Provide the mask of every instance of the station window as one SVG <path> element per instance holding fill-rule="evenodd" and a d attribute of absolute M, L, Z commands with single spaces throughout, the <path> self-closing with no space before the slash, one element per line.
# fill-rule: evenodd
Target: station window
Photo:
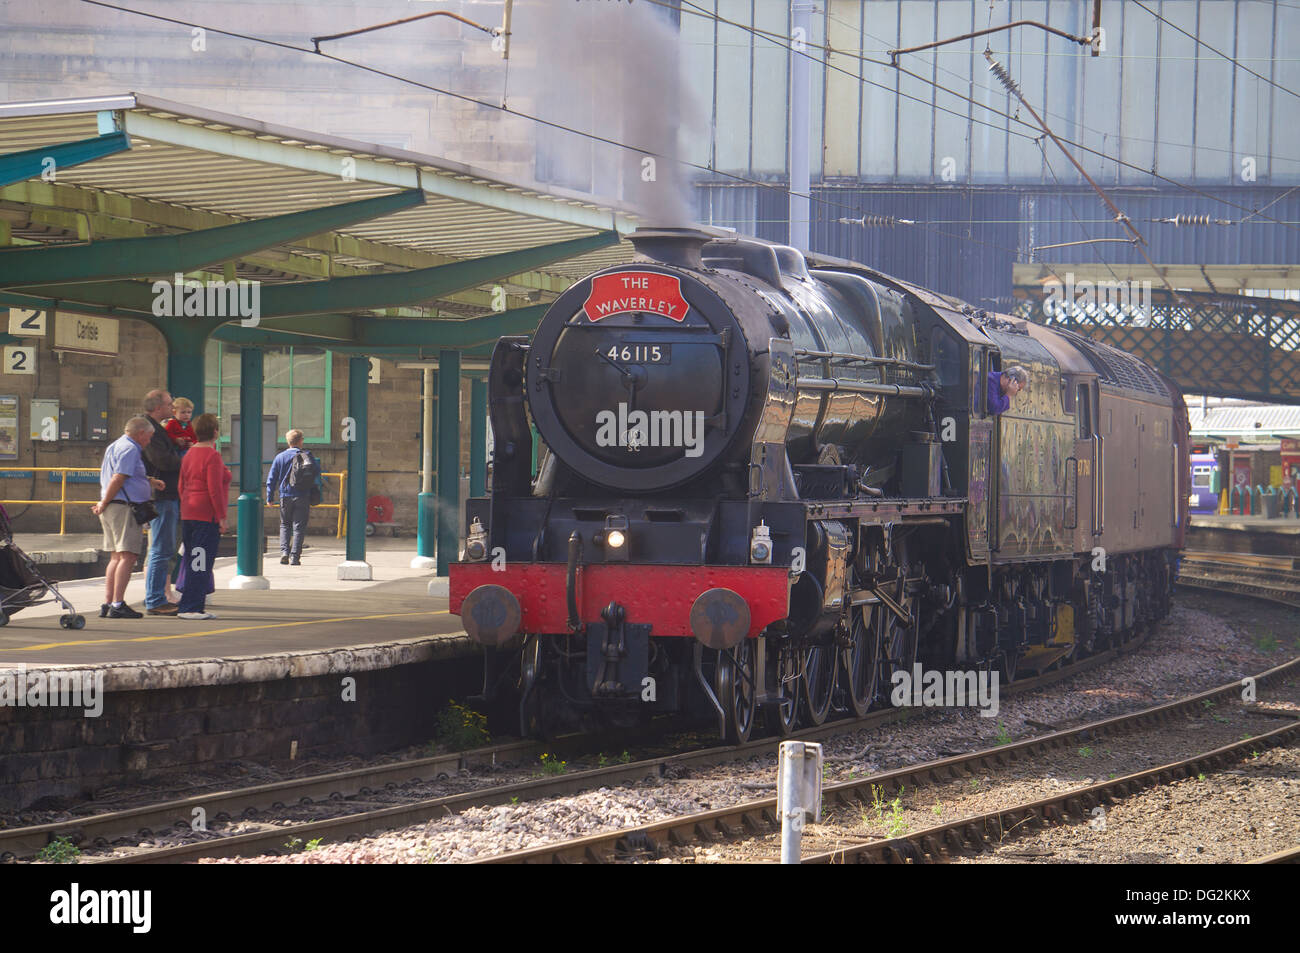
<path fill-rule="evenodd" d="M 303 430 L 305 443 L 328 443 L 332 391 L 332 354 L 320 347 L 285 347 L 264 348 L 263 414 L 278 417 L 278 429 L 282 432 L 291 428 Z M 240 412 L 240 347 L 209 339 L 205 354 L 205 409 L 219 415 L 223 422 L 221 441 L 226 444 L 230 438 L 228 421 Z"/>

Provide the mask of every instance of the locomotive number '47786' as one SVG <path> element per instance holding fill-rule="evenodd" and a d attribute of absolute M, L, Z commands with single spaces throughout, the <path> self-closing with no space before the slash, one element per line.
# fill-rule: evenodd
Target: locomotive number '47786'
<path fill-rule="evenodd" d="M 747 739 L 760 719 L 779 733 L 890 702 L 891 687 L 918 664 L 927 670 L 984 672 L 1007 681 L 1126 640 L 1167 613 L 1187 511 L 1188 425 L 1183 398 L 1171 382 L 1133 356 L 1074 334 L 988 313 L 850 262 L 803 254 L 794 248 L 689 229 L 640 229 L 631 236 L 639 260 L 583 278 L 555 300 L 532 338 L 503 337 L 492 354 L 489 389 L 495 450 L 490 494 L 466 505 L 464 558 L 450 569 L 451 610 L 487 652 L 485 693 L 516 700 L 524 733 L 553 733 L 594 721 L 626 724 L 662 712 L 698 712 L 734 741 Z M 1028 385 L 998 414 L 999 373 L 1023 368 Z"/>

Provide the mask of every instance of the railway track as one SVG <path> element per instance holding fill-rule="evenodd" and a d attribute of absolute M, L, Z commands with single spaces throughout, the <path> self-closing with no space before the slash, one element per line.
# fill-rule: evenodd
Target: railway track
<path fill-rule="evenodd" d="M 751 741 L 744 745 L 711 747 L 565 774 L 489 786 L 475 790 L 351 813 L 314 821 L 274 824 L 257 818 L 291 803 L 309 805 L 323 799 L 343 809 L 352 795 L 364 797 L 378 788 L 390 789 L 474 766 L 535 758 L 541 751 L 564 751 L 555 743 L 521 742 L 195 796 L 86 817 L 0 831 L 0 856 L 27 857 L 61 836 L 86 849 L 129 851 L 112 857 L 82 856 L 83 863 L 178 863 L 206 857 L 246 856 L 282 852 L 290 842 L 320 839 L 331 842 L 437 818 L 469 809 L 552 797 L 648 778 L 661 778 L 678 767 L 701 767 L 773 753 L 780 739 L 770 737 Z M 161 848 L 113 848 L 111 841 L 128 837 L 148 840 L 163 832 L 191 831 L 195 808 L 202 808 L 209 820 L 239 817 L 261 829 L 237 834 L 206 831 L 207 839 Z M 1034 690 L 1093 669 L 1134 650 L 1146 641 L 1145 635 L 1119 648 L 1107 650 L 1055 671 L 1014 682 L 1003 691 L 1012 694 Z M 789 739 L 812 741 L 916 716 L 912 709 L 881 709 L 858 719 L 845 719 L 794 732 Z"/>
<path fill-rule="evenodd" d="M 1300 608 L 1300 570 L 1295 565 L 1297 560 L 1291 557 L 1233 553 L 1217 553 L 1186 551 L 1177 578 L 1178 584 L 1192 587 L 1261 598 L 1284 605 Z"/>
<path fill-rule="evenodd" d="M 1300 864 L 1300 846 L 1296 846 L 1250 861 L 1254 864 Z"/>
<path fill-rule="evenodd" d="M 568 774 L 487 786 L 476 790 L 375 808 L 309 822 L 275 823 L 258 819 L 287 805 L 329 802 L 330 808 L 349 806 L 349 799 L 453 774 L 475 766 L 532 760 L 543 750 L 566 752 L 561 743 L 516 742 L 468 751 L 194 796 L 97 815 L 0 831 L 0 860 L 30 855 L 61 836 L 92 849 L 129 851 L 113 857 L 84 857 L 84 861 L 118 863 L 181 862 L 206 857 L 241 856 L 282 852 L 290 842 L 321 838 L 331 843 L 478 807 L 532 800 L 666 775 L 676 767 L 701 767 L 774 752 L 778 739 L 764 738 L 739 746 L 712 747 Z M 1240 583 L 1242 568 L 1275 574 L 1265 593 L 1244 593 L 1300 607 L 1300 599 L 1275 598 L 1295 573 L 1273 558 L 1230 554 L 1235 571 L 1227 572 L 1215 563 L 1226 561 L 1223 554 L 1190 553 L 1183 572 L 1205 573 L 1210 581 L 1205 588 L 1233 591 L 1231 583 Z M 260 829 L 238 834 L 207 832 L 207 839 L 163 848 L 112 848 L 111 841 L 130 837 L 149 839 L 160 833 L 191 829 L 195 808 L 202 808 L 208 818 L 220 822 L 239 817 Z M 1015 682 L 1003 691 L 1013 694 L 1033 690 L 1099 666 L 1143 644 L 1144 637 L 1053 672 Z M 793 733 L 792 739 L 814 740 L 887 723 L 904 717 L 905 711 L 887 709 Z M 757 809 L 746 808 L 738 814 L 723 808 L 716 819 L 702 818 L 702 829 L 724 833 L 761 824 L 765 801 Z M 1013 744 L 974 756 L 996 762 L 1022 746 Z M 1103 722 L 1073 731 L 1102 730 Z M 1046 736 L 1021 745 L 1037 744 L 1055 736 Z M 875 776 L 876 785 L 894 772 Z M 675 830 L 683 821 L 664 822 Z M 635 840 L 632 830 L 620 833 Z M 515 860 L 537 862 L 521 855 Z M 940 771 L 947 762 L 934 763 Z"/>
<path fill-rule="evenodd" d="M 1288 719 L 1289 724 L 1179 761 L 1026 804 L 1019 804 L 983 815 L 970 816 L 910 834 L 804 858 L 803 863 L 912 862 L 943 859 L 955 851 L 977 848 L 1030 825 L 1082 814 L 1103 803 L 1236 759 L 1252 751 L 1300 739 L 1300 719 Z M 1149 726 L 1159 725 L 1213 703 L 1240 696 L 1241 682 L 1235 680 L 1217 688 L 1154 707 L 1027 740 L 833 784 L 823 788 L 824 805 L 862 806 L 874 798 L 941 782 L 1039 756 L 1058 749 Z M 767 834 L 779 828 L 775 796 L 655 823 L 488 857 L 476 863 L 560 863 L 603 862 L 664 856 L 668 849 L 741 836 Z M 1300 674 L 1300 657 L 1255 676 L 1260 687 Z"/>
<path fill-rule="evenodd" d="M 998 843 L 1050 823 L 1061 823 L 1069 817 L 1085 821 L 1094 809 L 1158 785 L 1167 784 L 1236 762 L 1253 752 L 1300 740 L 1300 718 L 1292 723 L 1194 756 L 1081 788 L 1072 789 L 1050 797 L 960 819 L 881 842 L 861 844 L 803 857 L 802 864 L 905 863 L 937 862 L 968 851 L 981 851 L 988 843 Z"/>

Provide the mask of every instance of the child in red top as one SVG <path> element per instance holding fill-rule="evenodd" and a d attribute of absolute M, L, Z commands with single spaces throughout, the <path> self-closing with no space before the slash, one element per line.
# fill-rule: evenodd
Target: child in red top
<path fill-rule="evenodd" d="M 194 429 L 190 422 L 193 414 L 194 405 L 188 398 L 178 397 L 173 402 L 174 409 L 176 416 L 166 421 L 164 427 L 169 436 L 181 451 L 182 456 L 187 449 L 197 442 L 197 437 Z"/>

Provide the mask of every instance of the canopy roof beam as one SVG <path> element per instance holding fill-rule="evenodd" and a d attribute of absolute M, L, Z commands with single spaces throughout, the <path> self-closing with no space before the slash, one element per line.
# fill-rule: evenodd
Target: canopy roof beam
<path fill-rule="evenodd" d="M 79 244 L 16 249 L 0 253 L 0 287 L 24 287 L 81 282 L 98 282 L 120 278 L 183 273 L 358 222 L 374 219 L 423 203 L 424 193 L 416 189 L 369 199 L 180 234 L 117 239 Z"/>
<path fill-rule="evenodd" d="M 357 310 L 374 310 L 418 303 L 465 290 L 551 262 L 562 260 L 619 242 L 618 234 L 612 231 L 536 247 L 412 271 L 340 278 L 324 281 L 268 284 L 259 289 L 261 319 Z M 63 299 L 75 309 L 77 302 L 152 314 L 156 295 L 149 284 L 127 281 L 80 284 L 25 286 L 23 290 L 33 295 Z"/>
<path fill-rule="evenodd" d="M 8 185 L 46 174 L 57 174 L 57 170 L 82 164 L 129 149 L 130 145 L 128 137 L 123 132 L 113 132 L 108 134 L 86 139 L 0 155 L 0 186 Z"/>

